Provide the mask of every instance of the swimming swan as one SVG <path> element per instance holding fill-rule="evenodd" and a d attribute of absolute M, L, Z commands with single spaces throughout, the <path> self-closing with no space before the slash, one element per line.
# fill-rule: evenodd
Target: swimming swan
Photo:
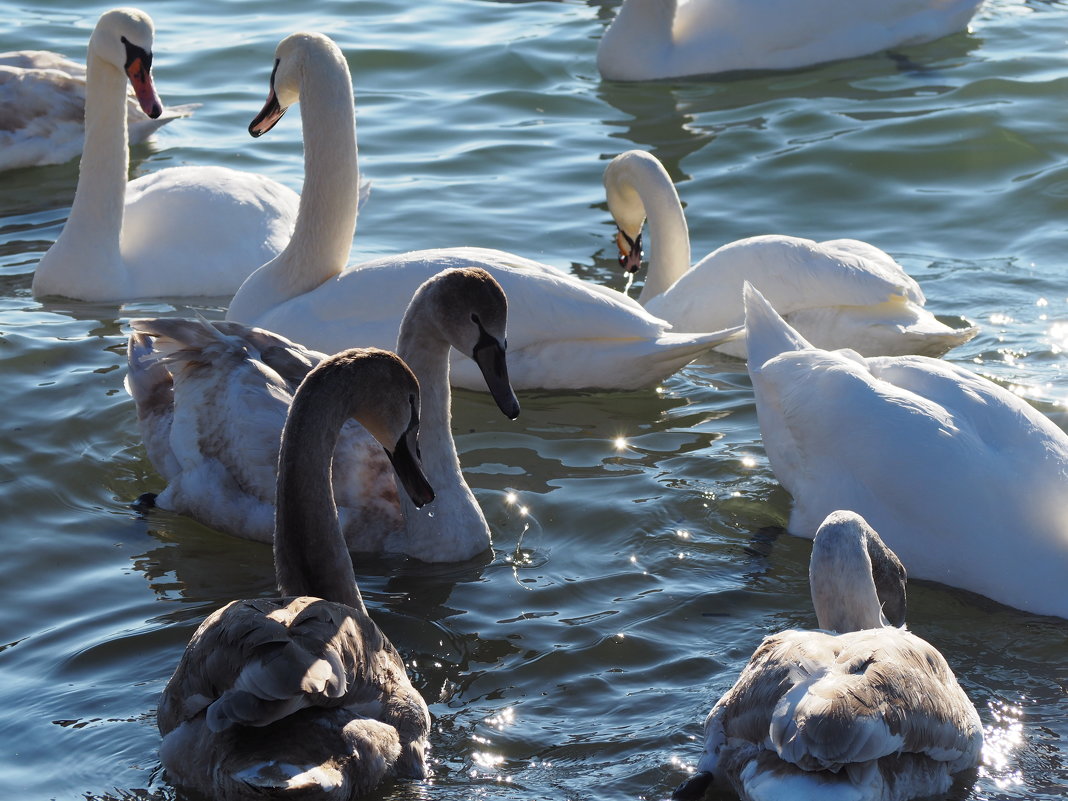
<path fill-rule="evenodd" d="M 756 289 L 747 285 L 745 296 L 749 369 L 763 443 L 777 480 L 794 497 L 788 532 L 810 538 L 826 515 L 837 509 L 851 509 L 862 515 L 896 552 L 912 576 L 960 587 L 1032 613 L 1068 617 L 1068 593 L 1064 592 L 1068 558 L 1068 435 L 1019 396 L 961 367 L 922 356 L 863 358 L 854 352 L 817 350 L 787 324 Z"/>
<path fill-rule="evenodd" d="M 84 140 L 84 111 L 86 91 L 86 67 L 51 51 L 22 50 L 0 53 L 0 108 L 4 109 L 3 129 L 0 133 L 0 170 L 66 163 L 81 154 Z M 145 115 L 132 91 L 126 97 L 126 120 L 131 144 L 143 143 L 164 124 L 192 113 L 201 104 L 190 104 L 168 107 L 155 120 Z"/>
<path fill-rule="evenodd" d="M 604 80 L 639 81 L 747 70 L 793 69 L 830 61 L 857 57 L 892 48 L 928 42 L 965 29 L 982 0 L 811 0 L 803 4 L 783 0 L 625 0 L 600 41 L 597 53 L 597 66 Z"/>
<path fill-rule="evenodd" d="M 274 493 L 279 439 L 293 393 L 309 369 L 325 357 L 272 333 L 236 324 L 162 318 L 131 321 L 127 386 L 136 401 L 139 425 L 149 457 L 169 486 L 155 499 L 156 505 L 195 518 L 206 525 L 245 538 L 270 542 L 273 533 Z M 449 346 L 476 362 L 501 411 L 514 420 L 520 407 L 509 385 L 505 351 L 507 301 L 499 286 L 486 272 L 475 269 L 456 269 L 439 274 L 422 284 L 405 313 L 396 350 L 418 377 L 422 395 L 420 443 L 423 468 L 436 491 L 435 502 L 417 512 L 397 490 L 389 461 L 367 432 L 354 422 L 345 426 L 334 454 L 333 477 L 335 497 L 347 546 L 353 552 L 399 553 L 430 562 L 465 560 L 485 551 L 491 544 L 490 530 L 479 505 L 463 478 L 450 428 Z"/>
<path fill-rule="evenodd" d="M 163 738 L 159 754 L 172 782 L 222 801 L 280 796 L 348 800 L 372 788 L 389 775 L 422 778 L 427 772 L 425 757 L 430 720 L 426 704 L 408 678 L 402 658 L 366 612 L 339 526 L 330 486 L 331 452 L 344 421 L 356 417 L 386 449 L 399 481 L 416 507 L 434 499 L 415 455 L 419 404 L 417 379 L 395 354 L 371 349 L 345 351 L 320 363 L 298 388 L 285 426 L 279 460 L 274 555 L 280 598 L 234 601 L 211 615 L 197 629 L 161 697 L 156 721 Z"/>
<path fill-rule="evenodd" d="M 149 297 L 231 295 L 249 274 L 282 250 L 289 238 L 296 217 L 298 201 L 297 193 L 264 176 L 213 166 L 176 166 L 127 182 L 129 160 L 126 119 L 126 82 L 128 78 L 146 115 L 158 118 L 162 108 L 151 78 L 153 24 L 148 15 L 135 9 L 112 9 L 101 16 L 88 43 L 84 146 L 78 184 L 70 213 L 60 236 L 38 263 L 32 285 L 34 297 L 59 296 L 92 301 L 119 301 Z"/>
<path fill-rule="evenodd" d="M 612 289 L 579 280 L 555 268 L 500 251 L 475 248 L 425 250 L 386 257 L 345 269 L 356 221 L 357 154 L 351 80 L 346 63 L 334 43 L 320 34 L 298 33 L 279 43 L 268 101 L 249 127 L 254 136 L 267 132 L 293 102 L 304 103 L 305 180 L 300 213 L 292 239 L 284 252 L 250 276 L 233 298 L 226 319 L 270 330 L 327 353 L 355 343 L 389 347 L 395 342 L 400 319 L 412 294 L 421 283 L 445 268 L 475 266 L 491 272 L 509 297 L 509 372 L 514 387 L 563 389 L 592 387 L 630 389 L 654 384 L 713 346 L 740 335 L 741 328 L 710 333 L 673 333 L 669 324 L 645 311 L 635 301 Z M 473 364 L 454 357 L 450 379 L 456 385 L 477 390 L 483 381 Z"/>
<path fill-rule="evenodd" d="M 722 246 L 691 267 L 689 232 L 679 197 L 669 175 L 654 155 L 633 149 L 614 158 L 603 173 L 609 210 L 617 225 L 621 264 L 630 272 L 638 271 L 642 256 L 641 230 L 648 219 L 650 239 L 648 274 L 638 300 L 649 312 L 665 319 L 681 330 L 710 330 L 743 322 L 742 285 L 747 279 L 765 294 L 774 306 L 809 342 L 824 348 L 851 347 L 866 356 L 917 353 L 936 357 L 976 336 L 977 327 L 955 330 L 938 321 L 923 305 L 926 301 L 918 284 L 888 254 L 864 242 L 846 239 L 821 242 L 786 236 L 754 236 Z M 745 358 L 744 338 L 716 348 L 729 355 Z"/>
<path fill-rule="evenodd" d="M 939 650 L 905 629 L 905 572 L 899 560 L 859 514 L 836 510 L 822 523 L 813 543 L 809 574 L 812 597 L 820 630 L 789 630 L 765 637 L 732 688 L 714 705 L 705 722 L 705 748 L 695 775 L 676 790 L 675 799 L 701 799 L 713 780 L 730 786 L 745 800 L 788 798 L 798 801 L 898 801 L 944 793 L 951 787 L 953 775 L 978 766 L 983 740 L 981 720 Z"/>

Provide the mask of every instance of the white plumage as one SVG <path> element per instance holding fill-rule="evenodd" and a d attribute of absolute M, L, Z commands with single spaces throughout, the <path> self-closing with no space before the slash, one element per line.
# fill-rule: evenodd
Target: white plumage
<path fill-rule="evenodd" d="M 793 496 L 789 533 L 811 538 L 822 520 L 832 511 L 846 507 L 862 515 L 897 553 L 913 577 L 933 580 L 979 593 L 1005 604 L 1034 613 L 1068 617 L 1068 595 L 1063 588 L 1068 565 L 1068 435 L 1019 396 L 959 366 L 921 356 L 865 358 L 850 350 L 830 351 L 815 348 L 786 323 L 756 289 L 747 286 L 745 300 L 750 373 L 764 446 L 777 479 Z"/>
<path fill-rule="evenodd" d="M 862 56 L 891 48 L 927 42 L 965 29 L 982 0 L 810 0 L 802 4 L 789 0 L 625 0 L 598 46 L 597 63 L 603 79 L 625 81 L 650 80 L 745 70 L 793 69 L 830 61 Z"/>
<path fill-rule="evenodd" d="M 151 18 L 136 9 L 112 9 L 101 16 L 90 39 L 87 58 L 84 149 L 74 201 L 62 233 L 38 263 L 32 283 L 34 296 L 61 296 L 94 301 L 118 301 L 149 297 L 230 296 L 250 273 L 280 252 L 288 241 L 297 214 L 298 196 L 290 189 L 262 175 L 213 166 L 176 166 L 127 182 L 129 159 L 126 116 L 128 79 L 146 115 L 159 118 L 162 108 L 149 71 L 154 33 Z"/>
<path fill-rule="evenodd" d="M 273 331 L 327 353 L 355 343 L 392 347 L 407 300 L 421 283 L 445 268 L 474 266 L 489 271 L 510 298 L 509 367 L 515 388 L 634 388 L 653 385 L 713 346 L 738 336 L 741 328 L 709 333 L 674 333 L 670 326 L 618 291 L 577 279 L 557 269 L 506 252 L 475 248 L 434 249 L 389 256 L 346 268 L 356 221 L 357 156 L 349 72 L 336 48 L 327 38 L 303 34 L 284 39 L 276 53 L 278 62 L 268 102 L 253 127 L 255 133 L 266 133 L 286 108 L 299 100 L 304 106 L 305 179 L 301 209 L 292 240 L 284 252 L 251 276 L 234 296 L 226 318 Z M 453 360 L 452 384 L 476 390 L 483 381 L 464 360 Z"/>
<path fill-rule="evenodd" d="M 714 330 L 743 323 L 742 285 L 747 280 L 760 290 L 784 317 L 813 344 L 826 348 L 850 347 L 867 356 L 912 354 L 938 356 L 974 337 L 978 328 L 951 329 L 924 308 L 925 298 L 917 282 L 885 252 L 865 242 L 849 239 L 820 242 L 791 236 L 771 235 L 750 237 L 721 246 L 691 267 L 689 232 L 679 196 L 664 166 L 651 154 L 633 149 L 613 158 L 604 173 L 607 203 L 619 230 L 620 260 L 628 271 L 639 270 L 643 227 L 648 226 L 648 273 L 638 301 L 649 311 L 681 330 Z M 729 355 L 746 358 L 745 340 L 740 338 L 716 348 Z"/>
<path fill-rule="evenodd" d="M 0 170 L 65 163 L 79 156 L 83 149 L 86 88 L 86 67 L 57 53 L 37 50 L 0 52 Z M 192 113 L 201 104 L 190 104 L 168 107 L 155 119 L 149 117 L 141 109 L 133 92 L 128 91 L 126 101 L 126 118 L 130 144 L 144 143 L 162 125 Z"/>

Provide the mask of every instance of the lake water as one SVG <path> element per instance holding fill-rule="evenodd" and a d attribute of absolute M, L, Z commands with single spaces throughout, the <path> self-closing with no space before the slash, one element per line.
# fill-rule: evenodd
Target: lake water
<path fill-rule="evenodd" d="M 919 47 L 790 73 L 633 85 L 601 83 L 595 67 L 595 46 L 618 0 L 507 2 L 468 0 L 180 1 L 144 4 L 157 23 L 156 82 L 165 103 L 202 102 L 202 108 L 133 153 L 136 175 L 183 163 L 217 163 L 268 173 L 299 190 L 303 170 L 297 110 L 259 141 L 245 127 L 263 103 L 277 40 L 298 29 L 318 30 L 335 37 L 349 58 L 356 89 L 361 168 L 374 187 L 359 221 L 353 259 L 424 247 L 476 245 L 507 249 L 622 288 L 600 179 L 606 161 L 625 149 L 644 147 L 664 161 L 686 203 L 695 259 L 726 241 L 761 233 L 863 238 L 891 252 L 920 281 L 936 314 L 978 322 L 982 334 L 947 358 L 1014 388 L 1064 426 L 1068 359 L 1068 1 L 988 0 L 967 32 Z M 433 714 L 434 781 L 386 787 L 388 799 L 654 799 L 666 797 L 698 759 L 701 720 L 765 634 L 790 626 L 814 626 L 807 586 L 808 541 L 781 534 L 791 502 L 770 471 L 760 440 L 750 383 L 742 362 L 709 356 L 647 392 L 524 394 L 521 419 L 507 422 L 481 393 L 458 392 L 454 419 L 461 462 L 495 532 L 493 560 L 435 567 L 400 561 L 357 564 L 358 579 L 376 619 L 405 656 Z M 179 797 L 160 770 L 155 712 L 158 696 L 197 623 L 224 601 L 273 593 L 271 551 L 165 514 L 135 515 L 128 502 L 163 486 L 140 444 L 132 402 L 123 389 L 126 320 L 133 316 L 190 313 L 183 304 L 38 304 L 29 293 L 34 264 L 60 231 L 73 196 L 78 167 L 72 164 L 0 174 L 0 628 L 0 799 L 154 799 Z M 1021 613 L 944 586 L 912 582 L 909 626 L 943 650 L 987 726 L 988 750 L 976 783 L 953 790 L 954 799 L 1060 799 L 1068 787 L 1068 622 Z M 82 59 L 90 30 L 107 6 L 67 0 L 0 0 L 0 50 L 42 46 Z M 195 307 L 218 318 L 223 303 Z"/>

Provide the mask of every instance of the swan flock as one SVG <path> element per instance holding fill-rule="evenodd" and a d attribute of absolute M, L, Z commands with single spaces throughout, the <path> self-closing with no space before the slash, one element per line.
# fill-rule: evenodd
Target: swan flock
<path fill-rule="evenodd" d="M 860 239 L 815 240 L 775 232 L 724 243 L 694 262 L 683 204 L 667 170 L 653 154 L 631 149 L 608 159 L 602 183 L 623 270 L 646 274 L 637 298 L 518 253 L 470 245 L 419 249 L 348 263 L 363 200 L 352 75 L 345 53 L 323 33 L 296 32 L 278 42 L 263 107 L 247 126 L 252 138 L 266 137 L 299 102 L 305 180 L 300 193 L 262 175 L 210 166 L 176 165 L 129 181 L 129 147 L 193 108 L 164 109 L 152 77 L 155 26 L 145 12 L 117 8 L 102 14 L 89 40 L 85 67 L 52 53 L 0 53 L 0 91 L 17 82 L 51 121 L 53 135 L 10 133 L 0 169 L 24 169 L 81 158 L 77 185 L 63 229 L 36 266 L 33 297 L 105 302 L 198 297 L 227 298 L 225 320 L 135 317 L 129 321 L 126 382 L 144 449 L 164 486 L 150 504 L 272 549 L 278 597 L 235 600 L 205 618 L 187 645 L 159 701 L 160 759 L 173 783 L 213 798 L 241 800 L 273 794 L 351 800 L 392 779 L 419 781 L 432 775 L 430 711 L 398 649 L 375 623 L 357 584 L 353 561 L 392 555 L 419 564 L 494 559 L 492 524 L 465 479 L 453 435 L 454 388 L 488 392 L 506 419 L 520 418 L 518 391 L 646 391 L 710 350 L 746 363 L 762 442 L 777 481 L 792 497 L 787 532 L 811 540 L 809 581 L 816 626 L 769 633 L 705 718 L 701 758 L 674 798 L 699 799 L 717 784 L 744 798 L 905 799 L 943 793 L 982 759 L 983 724 L 945 655 L 905 627 L 907 579 L 935 581 L 1035 615 L 1068 618 L 1068 434 L 1019 396 L 941 357 L 978 335 L 976 325 L 950 326 L 935 317 L 918 282 L 887 252 Z M 779 0 L 624 0 L 598 47 L 596 63 L 605 81 L 641 81 L 756 69 L 796 69 L 938 38 L 965 29 L 977 0 L 817 3 L 832 24 L 816 32 Z"/>

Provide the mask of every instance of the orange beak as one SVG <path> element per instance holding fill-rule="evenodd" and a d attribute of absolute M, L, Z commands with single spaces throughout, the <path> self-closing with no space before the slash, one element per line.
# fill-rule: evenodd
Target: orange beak
<path fill-rule="evenodd" d="M 150 66 L 145 66 L 145 58 L 139 55 L 132 58 L 126 65 L 126 72 L 140 106 L 147 116 L 153 119 L 158 118 L 162 112 L 162 103 L 156 91 L 152 80 Z"/>

